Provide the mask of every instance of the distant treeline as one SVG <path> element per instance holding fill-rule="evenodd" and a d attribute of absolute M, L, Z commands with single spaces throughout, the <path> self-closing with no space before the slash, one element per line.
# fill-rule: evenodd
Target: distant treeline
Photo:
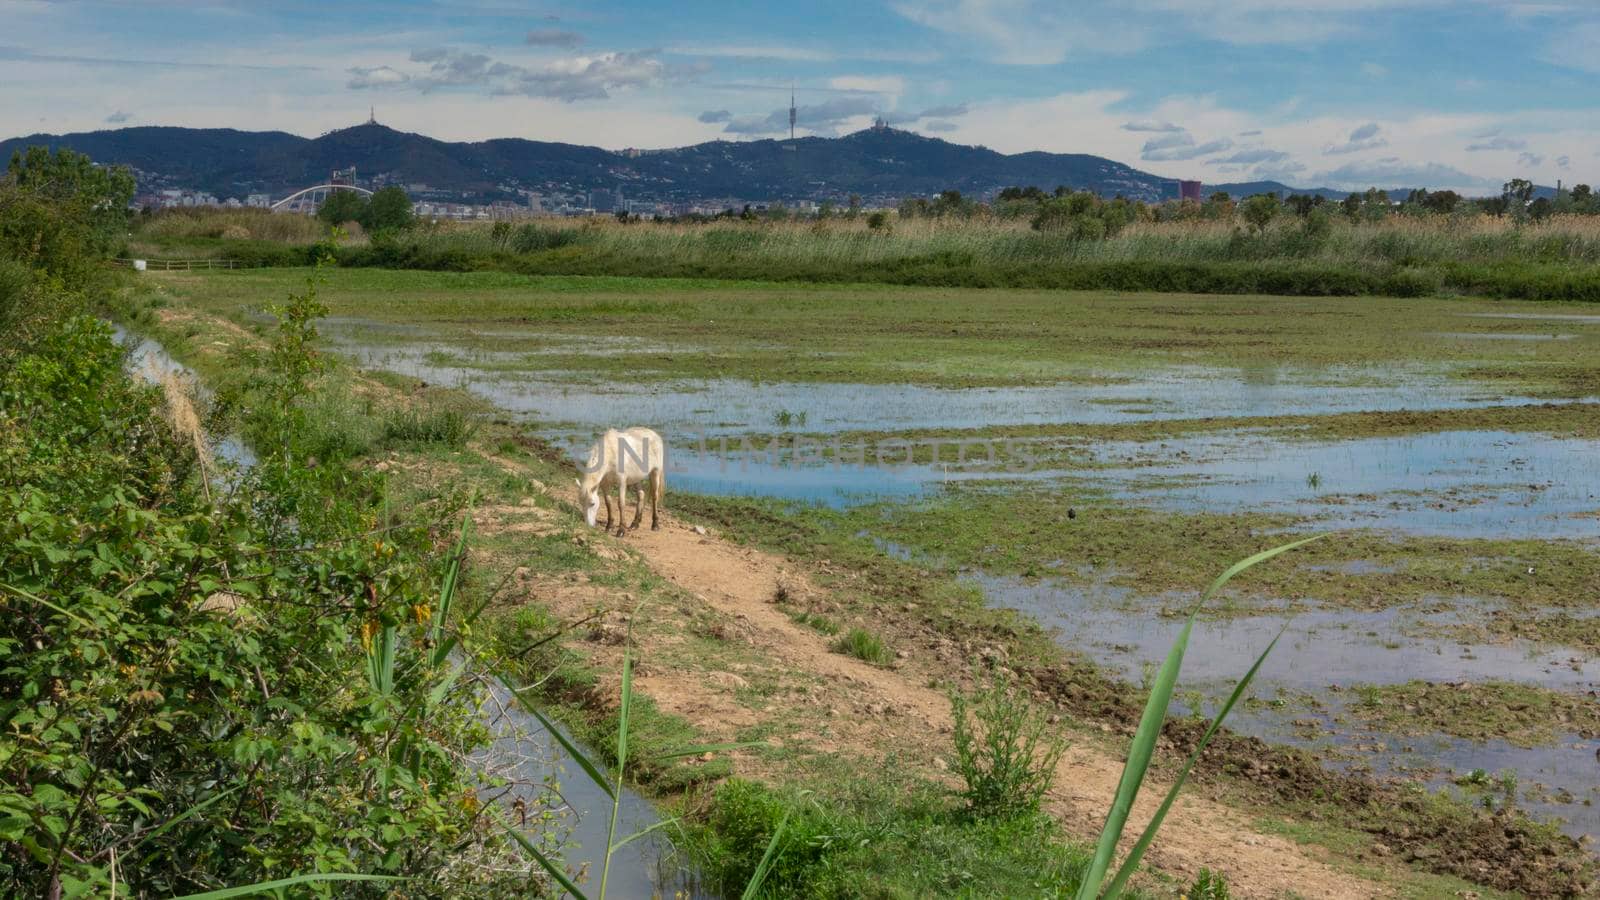
<path fill-rule="evenodd" d="M 467 224 L 424 223 L 342 243 L 332 251 L 339 265 L 462 271 L 488 269 L 523 273 L 691 277 L 808 282 L 870 282 L 906 285 L 1309 295 L 1427 295 L 1456 293 L 1522 299 L 1600 300 L 1600 217 L 1563 213 L 1537 219 L 1527 210 L 1496 216 L 1458 199 L 1449 213 L 1432 211 L 1447 205 L 1429 194 L 1398 205 L 1368 197 L 1338 203 L 1262 197 L 1155 206 L 1066 191 L 1059 195 L 1022 191 L 984 207 L 949 195 L 929 202 L 928 212 L 841 214 L 799 222 L 735 217 L 702 223 L 619 222 L 611 218 Z M 205 255 L 237 259 L 248 265 L 289 266 L 310 264 L 310 245 L 281 237 L 280 217 L 260 216 L 261 233 L 234 212 L 220 231 L 191 216 L 177 229 L 159 215 L 135 235 L 130 250 L 154 256 Z"/>

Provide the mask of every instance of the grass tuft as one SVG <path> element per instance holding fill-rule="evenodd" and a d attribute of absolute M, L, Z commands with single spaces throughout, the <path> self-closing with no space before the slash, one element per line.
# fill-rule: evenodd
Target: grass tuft
<path fill-rule="evenodd" d="M 796 623 L 810 628 L 825 635 L 835 635 L 840 632 L 841 626 L 833 620 L 819 614 L 808 611 L 790 612 L 790 619 Z"/>
<path fill-rule="evenodd" d="M 880 638 L 857 626 L 831 644 L 831 650 L 880 666 L 888 666 L 892 659 L 892 655 Z"/>

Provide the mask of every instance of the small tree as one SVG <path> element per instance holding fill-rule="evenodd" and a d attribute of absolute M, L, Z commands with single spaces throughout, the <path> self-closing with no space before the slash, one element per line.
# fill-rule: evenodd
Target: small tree
<path fill-rule="evenodd" d="M 1261 194 L 1250 197 L 1241 207 L 1241 213 L 1245 221 L 1252 231 L 1258 234 L 1265 230 L 1266 226 L 1278 215 L 1280 207 L 1278 199 L 1274 195 L 1268 194 Z"/>
<path fill-rule="evenodd" d="M 129 218 L 128 205 L 136 188 L 134 178 L 125 167 L 109 168 L 95 165 L 87 155 L 64 149 L 52 152 L 45 146 L 33 146 L 12 155 L 5 177 L 24 194 L 58 209 L 60 218 L 77 226 L 91 254 L 99 255 L 108 252 L 123 235 Z"/>
<path fill-rule="evenodd" d="M 352 221 L 361 222 L 364 228 L 368 226 L 364 220 L 367 215 L 368 201 L 355 191 L 349 190 L 334 190 L 327 197 L 319 208 L 317 215 L 320 220 L 331 225 L 340 225 Z"/>
<path fill-rule="evenodd" d="M 1340 204 L 1341 210 L 1346 217 L 1352 222 L 1358 221 L 1360 217 L 1363 201 L 1363 197 L 1360 193 L 1351 192 Z"/>
<path fill-rule="evenodd" d="M 369 233 L 403 229 L 410 227 L 414 220 L 412 203 L 403 189 L 395 185 L 390 185 L 374 193 L 367 205 L 365 216 L 358 220 Z"/>

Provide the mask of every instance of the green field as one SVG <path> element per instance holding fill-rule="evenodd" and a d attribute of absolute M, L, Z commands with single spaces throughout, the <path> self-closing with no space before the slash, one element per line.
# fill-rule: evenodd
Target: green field
<path fill-rule="evenodd" d="M 1590 305 L 1453 299 L 1311 298 L 938 289 L 875 285 L 784 285 L 710 280 L 585 277 L 342 269 L 330 271 L 325 294 L 334 317 L 348 320 L 360 340 L 377 345 L 422 339 L 444 351 L 503 353 L 518 357 L 493 363 L 502 368 L 630 378 L 725 377 L 769 381 L 904 383 L 949 386 L 1004 386 L 1115 379 L 1130 371 L 1183 363 L 1270 372 L 1275 368 L 1416 366 L 1535 396 L 1572 397 L 1600 391 L 1600 330 L 1558 317 L 1596 315 Z M 305 270 L 267 269 L 254 271 L 158 275 L 161 288 L 188 306 L 248 323 L 272 301 L 303 282 Z M 647 340 L 651 349 L 608 354 L 602 340 Z M 415 326 L 409 333 L 382 326 Z"/>

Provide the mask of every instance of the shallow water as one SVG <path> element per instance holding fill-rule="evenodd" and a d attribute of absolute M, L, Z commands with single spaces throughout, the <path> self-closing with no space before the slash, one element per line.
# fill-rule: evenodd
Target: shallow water
<path fill-rule="evenodd" d="M 832 443 L 806 442 L 797 453 L 795 436 L 783 436 L 775 452 L 769 438 L 698 438 L 683 444 L 669 439 L 668 476 L 674 489 L 721 495 L 774 497 L 836 507 L 925 495 L 947 484 L 973 480 L 1038 481 L 1070 476 L 1142 504 L 1185 511 L 1264 512 L 1291 515 L 1318 529 L 1366 528 L 1413 535 L 1482 538 L 1526 537 L 1587 539 L 1600 537 L 1600 442 L 1539 434 L 1473 430 L 1328 442 L 1242 432 L 1145 442 L 1114 442 L 1084 447 L 1079 453 L 1087 466 L 1068 469 L 1057 459 L 1044 467 L 1019 472 L 1003 457 L 994 463 L 974 444 L 965 464 L 907 464 L 904 445 L 837 450 Z M 588 436 L 565 443 L 575 458 L 588 448 Z M 1041 444 L 1033 439 L 1013 446 Z"/>
<path fill-rule="evenodd" d="M 1589 691 L 1600 687 L 1600 661 L 1576 658 L 1572 651 L 1537 647 L 1528 643 L 1468 644 L 1421 636 L 1417 632 L 1451 624 L 1459 613 L 1369 612 L 1327 609 L 1291 615 L 1268 615 L 1197 621 L 1184 660 L 1179 690 L 1197 689 L 1208 698 L 1208 712 L 1280 631 L 1283 636 L 1260 668 L 1252 695 L 1268 699 L 1278 690 L 1316 695 L 1321 708 L 1238 705 L 1228 720 L 1232 729 L 1276 742 L 1326 749 L 1366 748 L 1359 760 L 1380 773 L 1403 773 L 1420 767 L 1441 770 L 1429 782 L 1443 785 L 1453 773 L 1514 771 L 1522 786 L 1538 783 L 1573 794 L 1575 804 L 1524 799 L 1523 806 L 1541 816 L 1563 818 L 1569 835 L 1600 834 L 1600 807 L 1581 805 L 1585 797 L 1600 802 L 1600 764 L 1595 760 L 1596 743 L 1567 736 L 1548 746 L 1523 749 L 1498 740 L 1481 744 L 1442 736 L 1402 738 L 1332 721 L 1348 695 L 1328 691 L 1329 686 L 1496 680 L 1520 682 L 1566 691 Z M 1182 626 L 1182 619 L 1160 616 L 1163 607 L 1181 611 L 1194 598 L 1175 596 L 1130 604 L 1130 591 L 1103 583 L 1087 587 L 1049 579 L 1033 580 L 976 573 L 963 576 L 982 590 L 989 605 L 1021 611 L 1053 630 L 1060 646 L 1085 654 L 1112 673 L 1137 684 L 1165 658 Z M 1322 727 L 1314 739 L 1292 724 L 1316 719 Z"/>
<path fill-rule="evenodd" d="M 1600 660 L 1581 660 L 1575 670 L 1570 649 L 1536 647 L 1528 643 L 1470 644 L 1417 636 L 1466 619 L 1461 613 L 1420 614 L 1394 609 L 1376 612 L 1324 608 L 1288 615 L 1265 615 L 1197 621 L 1184 663 L 1185 682 L 1212 682 L 1236 678 L 1282 629 L 1286 629 L 1273 655 L 1264 663 L 1259 678 L 1289 689 L 1308 691 L 1349 683 L 1397 684 L 1412 680 L 1447 681 L 1499 679 L 1567 689 L 1589 689 L 1600 685 Z M 1086 652 L 1102 665 L 1137 682 L 1146 662 L 1163 660 L 1183 620 L 1159 615 L 1161 609 L 1185 610 L 1194 598 L 1187 595 L 1131 603 L 1128 589 L 1102 583 L 1089 587 L 1048 579 L 1034 580 L 977 573 L 964 576 L 981 589 L 992 605 L 1018 610 L 1059 631 L 1061 645 Z"/>
<path fill-rule="evenodd" d="M 496 680 L 488 681 L 482 716 L 493 737 L 493 745 L 476 760 L 487 770 L 511 782 L 506 802 L 520 798 L 532 814 L 556 804 L 564 811 L 556 826 L 567 834 L 568 844 L 560 853 L 569 870 L 588 869 L 589 881 L 579 887 L 597 888 L 608 835 L 611 800 L 565 753 L 558 743 L 535 718 L 524 711 L 508 689 Z M 720 896 L 701 885 L 695 871 L 684 864 L 661 831 L 627 844 L 614 853 L 607 889 L 610 896 L 634 898 L 664 897 L 713 900 Z M 619 840 L 663 821 L 647 799 L 624 786 L 616 833 Z M 528 834 L 537 843 L 538 833 Z"/>
<path fill-rule="evenodd" d="M 148 337 L 132 335 L 120 326 L 112 325 L 115 340 L 128 351 L 127 370 L 148 383 L 158 385 L 164 376 L 177 375 L 188 381 L 202 397 L 208 397 L 209 393 L 193 370 L 172 358 L 160 343 Z M 217 457 L 241 468 L 247 468 L 256 464 L 256 457 L 253 451 L 235 436 L 228 436 L 215 440 L 213 449 Z"/>
<path fill-rule="evenodd" d="M 1104 374 L 1117 383 L 975 388 L 940 388 L 908 384 L 760 383 L 739 379 L 679 379 L 587 384 L 558 371 L 494 371 L 528 354 L 505 351 L 476 351 L 464 356 L 454 347 L 422 344 L 376 345 L 345 342 L 338 347 L 362 365 L 469 391 L 510 412 L 575 431 L 592 432 L 624 422 L 648 422 L 658 430 L 683 435 L 731 435 L 772 428 L 786 413 L 794 429 L 813 433 L 1050 424 L 1098 424 L 1219 416 L 1259 417 L 1363 411 L 1442 410 L 1536 402 L 1529 398 L 1498 395 L 1430 369 L 1334 367 L 1322 370 L 1283 368 L 1227 369 L 1184 365 Z"/>
<path fill-rule="evenodd" d="M 1183 510 L 1276 512 L 1309 517 L 1318 528 L 1377 528 L 1410 534 L 1461 537 L 1591 538 L 1600 533 L 1600 442 L 1532 433 L 1460 431 L 1338 441 L 1300 441 L 1249 433 L 1210 435 L 1148 443 L 1110 443 L 1091 448 L 1097 462 L 1114 467 L 1084 470 L 1079 476 L 1109 483 L 1118 494 L 1149 504 Z"/>

